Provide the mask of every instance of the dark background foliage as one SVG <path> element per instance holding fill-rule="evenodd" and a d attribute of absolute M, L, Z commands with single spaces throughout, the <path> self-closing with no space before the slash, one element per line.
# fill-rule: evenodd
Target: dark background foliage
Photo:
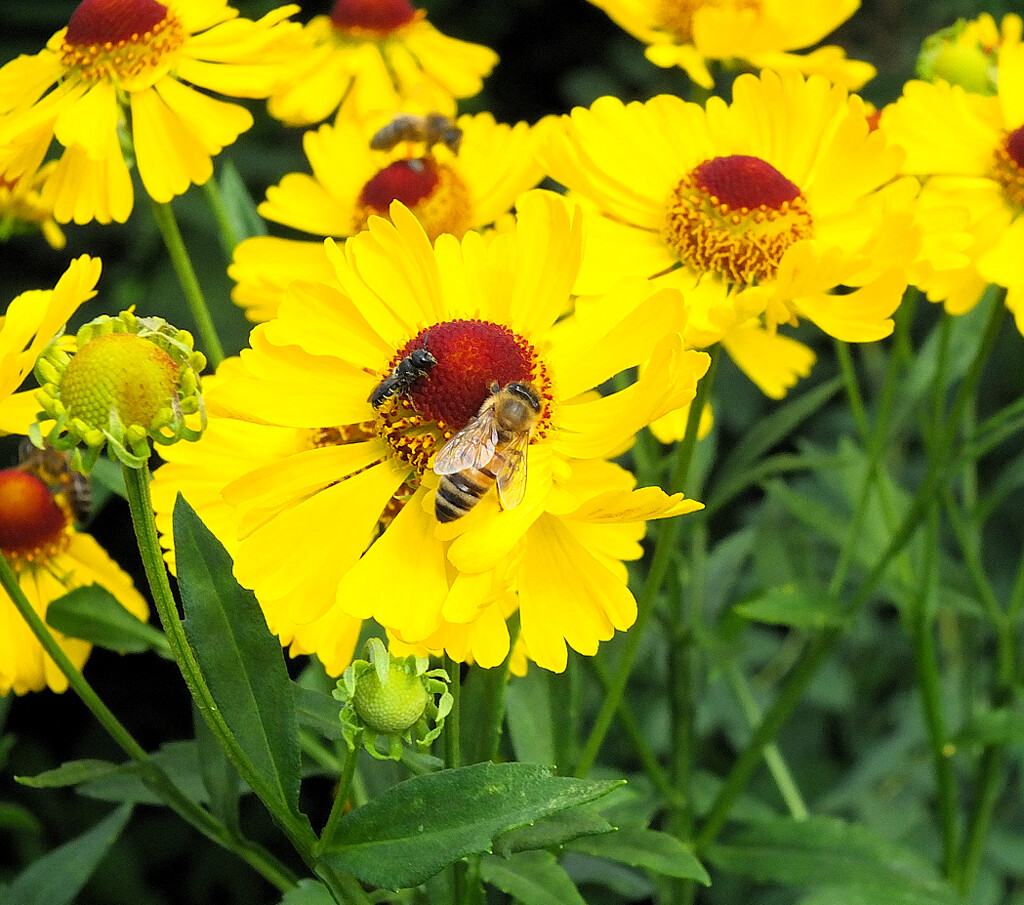
<path fill-rule="evenodd" d="M 857 819 L 919 844 L 920 851 L 935 855 L 935 837 L 927 810 L 929 775 L 919 712 L 914 703 L 909 653 L 895 610 L 881 607 L 862 620 L 842 655 L 822 673 L 786 735 L 785 752 L 813 809 Z M 656 69 L 645 60 L 640 44 L 583 0 L 432 0 L 425 4 L 432 21 L 445 33 L 495 47 L 502 60 L 480 96 L 464 103 L 463 110 L 491 110 L 500 121 L 533 120 L 612 93 L 627 100 L 690 89 L 681 72 Z M 0 758 L 0 879 L 94 824 L 107 807 L 69 793 L 27 789 L 13 782 L 13 775 L 32 775 L 76 757 L 121 758 L 75 697 L 44 693 L 0 703 L 7 715 Z M 270 904 L 279 898 L 261 879 L 163 810 L 140 806 L 125 834 L 80 898 L 84 905 Z M 0 293 L 6 301 L 24 289 L 51 286 L 71 257 L 86 252 L 104 259 L 100 296 L 79 315 L 79 321 L 136 304 L 140 313 L 160 313 L 186 329 L 191 321 L 141 191 L 135 210 L 126 226 L 67 226 L 68 248 L 56 253 L 36 237 L 16 237 L 0 248 Z M 911 76 L 919 43 L 932 31 L 985 9 L 997 17 L 1009 9 L 1009 0 L 985 4 L 977 0 L 865 0 L 862 9 L 831 39 L 880 70 L 863 94 L 878 106 L 894 99 Z M 122 657 L 97 649 L 86 672 L 100 694 L 147 748 L 192 735 L 188 697 L 173 666 L 152 656 Z M 223 251 L 209 235 L 205 206 L 195 190 L 174 203 L 188 245 L 231 352 L 243 346 L 249 325 L 230 301 Z M 306 169 L 299 130 L 284 129 L 252 103 L 258 124 L 217 160 L 233 162 L 256 200 L 286 172 Z M 37 50 L 66 22 L 76 4 L 67 0 L 0 0 L 0 62 Z M 755 496 L 723 513 L 711 527 L 723 536 L 745 525 L 776 540 L 758 554 L 762 570 L 815 553 L 808 533 L 772 531 L 773 520 L 785 518 L 771 503 Z M 731 762 L 740 714 L 720 683 L 710 685 L 700 712 L 700 769 L 721 774 Z M 726 365 L 717 385 L 722 451 L 771 405 Z M 96 516 L 90 529 L 141 582 L 126 505 L 115 499 Z M 751 890 L 723 877 L 701 901 L 790 902 L 791 893 Z M 664 745 L 665 705 L 640 680 L 633 693 L 656 745 Z M 810 439 L 828 442 L 851 429 L 848 412 L 839 406 L 814 423 Z M 745 656 L 752 667 L 768 669 L 766 651 L 779 643 L 774 632 L 751 631 Z M 997 832 L 994 854 L 1024 874 L 1018 839 Z M 604 759 L 624 770 L 636 769 L 626 740 L 607 744 Z M 314 781 L 305 792 L 310 810 L 328 807 L 330 784 Z M 276 838 L 257 807 L 243 821 L 255 838 Z M 1019 360 L 1019 335 L 1004 335 L 997 353 L 1007 361 Z M 827 346 L 809 387 L 835 372 Z M 239 2 L 241 13 L 254 18 L 276 3 Z M 587 887 L 588 902 L 624 901 L 604 889 Z M 1011 386 L 1004 379 L 988 388 L 994 394 L 1020 393 L 1019 379 Z M 656 679 L 664 644 L 654 643 L 649 671 Z M 776 794 L 765 777 L 753 789 L 771 802 Z M 0 467 L 13 459 L 13 444 L 0 441 Z M 327 10 L 322 1 L 304 6 L 301 19 Z M 995 885 L 983 901 L 1000 901 Z M 866 362 L 883 353 L 867 351 Z"/>

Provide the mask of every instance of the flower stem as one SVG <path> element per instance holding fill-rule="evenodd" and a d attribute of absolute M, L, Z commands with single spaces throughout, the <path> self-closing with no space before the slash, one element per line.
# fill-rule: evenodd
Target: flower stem
<path fill-rule="evenodd" d="M 113 740 L 138 765 L 141 778 L 166 804 L 188 823 L 208 838 L 236 854 L 280 890 L 285 891 L 296 885 L 293 873 L 259 845 L 234 835 L 225 825 L 185 795 L 153 760 L 103 702 L 63 650 L 21 589 L 17 578 L 4 556 L 0 555 L 0 583 L 44 650 L 67 679 L 70 686 Z"/>
<path fill-rule="evenodd" d="M 338 787 L 328 819 L 321 833 L 316 849 L 318 855 L 332 846 L 339 822 L 344 815 L 346 806 L 348 802 L 350 789 L 355 772 L 358 758 L 358 749 L 350 749 L 346 757 L 338 783 Z"/>
<path fill-rule="evenodd" d="M 156 222 L 161 233 L 197 327 L 203 345 L 203 349 L 211 365 L 215 368 L 223 361 L 225 355 L 210 312 L 187 251 L 170 204 L 153 201 L 152 208 Z"/>
<path fill-rule="evenodd" d="M 635 623 L 627 634 L 617 668 L 610 688 L 595 719 L 595 723 L 575 767 L 574 775 L 581 778 L 586 776 L 594 762 L 625 692 L 626 685 L 646 626 L 654 610 L 660 590 L 675 552 L 677 520 L 673 518 L 660 521 L 654 553 L 643 590 L 638 601 L 638 611 Z M 670 492 L 677 492 L 684 486 L 695 447 L 701 414 L 710 396 L 719 353 L 717 345 L 711 351 L 711 362 L 708 372 L 698 383 L 695 397 L 691 404 L 685 435 L 678 447 L 669 486 Z"/>

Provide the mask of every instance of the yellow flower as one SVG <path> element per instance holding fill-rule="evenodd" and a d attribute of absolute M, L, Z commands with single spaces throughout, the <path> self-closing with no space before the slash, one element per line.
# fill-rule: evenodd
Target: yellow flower
<path fill-rule="evenodd" d="M 286 289 L 294 279 L 331 283 L 334 275 L 323 246 L 322 237 L 345 238 L 365 228 L 369 215 L 387 216 L 391 201 L 400 200 L 415 214 L 432 240 L 445 231 L 461 238 L 467 230 L 485 227 L 507 214 L 519 194 L 537 184 L 543 175 L 534 155 L 538 131 L 522 121 L 513 126 L 496 123 L 488 112 L 457 119 L 461 137 L 454 151 L 442 142 L 402 141 L 390 150 L 372 150 L 369 143 L 379 127 L 386 127 L 387 117 L 362 125 L 342 121 L 305 134 L 304 145 L 313 173 L 288 173 L 277 186 L 271 187 L 258 212 L 268 219 L 319 237 L 318 242 L 262 236 L 243 241 L 236 249 L 229 273 L 238 284 L 231 295 L 251 320 L 262 321 L 274 316 Z"/>
<path fill-rule="evenodd" d="M 1008 288 L 1006 303 L 1016 318 L 1018 328 L 1024 333 L 1024 215 L 1024 45 L 1005 46 L 1000 55 L 997 96 L 982 96 L 965 92 L 963 88 L 945 83 L 908 82 L 900 100 L 883 111 L 879 128 L 906 150 L 905 172 L 928 177 L 921 194 L 922 205 L 940 209 L 953 205 L 966 208 L 974 241 L 968 264 L 955 271 L 936 274 L 921 284 L 932 301 L 944 301 L 947 312 L 957 315 L 973 308 L 988 282 Z"/>
<path fill-rule="evenodd" d="M 741 368 L 769 395 L 780 396 L 812 364 L 813 354 L 796 341 L 776 334 L 776 327 L 806 318 L 837 339 L 866 342 L 887 336 L 921 242 L 910 203 L 916 182 L 889 182 L 897 172 L 902 154 L 869 128 L 863 101 L 820 77 L 765 71 L 758 77 L 747 74 L 735 79 L 732 104 L 713 97 L 704 108 L 667 95 L 628 105 L 612 97 L 601 98 L 589 109 L 577 108 L 540 151 L 548 172 L 585 202 L 587 238 L 585 259 L 575 289 L 580 294 L 602 293 L 624 276 L 641 276 L 683 289 L 687 302 L 686 344 L 699 349 L 720 341 Z"/>
<path fill-rule="evenodd" d="M 698 84 L 709 89 L 715 85 L 707 61 L 746 60 L 753 68 L 792 69 L 807 74 L 819 74 L 849 89 L 858 89 L 875 74 L 874 67 L 864 62 L 846 59 L 844 50 L 836 46 L 821 47 L 804 56 L 787 52 L 815 45 L 849 18 L 860 6 L 859 0 L 806 0 L 796 3 L 791 0 L 590 0 L 624 29 L 648 45 L 646 55 L 650 61 L 661 67 L 679 66 Z"/>
<path fill-rule="evenodd" d="M 339 120 L 348 118 L 360 120 L 375 112 L 400 110 L 412 102 L 424 110 L 454 115 L 455 99 L 473 96 L 481 90 L 483 78 L 488 75 L 499 59 L 488 47 L 451 38 L 438 32 L 408 0 L 335 0 L 330 16 L 315 16 L 303 30 L 306 44 L 303 59 L 289 83 L 269 100 L 268 112 L 289 125 L 305 125 L 321 121 L 337 110 Z"/>
<path fill-rule="evenodd" d="M 341 614 L 358 619 L 374 618 L 401 641 L 496 666 L 510 650 L 505 618 L 517 606 L 528 654 L 546 669 L 564 669 L 567 643 L 585 655 L 634 621 L 636 609 L 622 562 L 639 556 L 644 521 L 698 509 L 700 504 L 650 488 L 634 490 L 632 476 L 603 460 L 624 448 L 639 428 L 691 400 L 709 361 L 704 353 L 683 350 L 679 335 L 649 329 L 654 312 L 680 317 L 681 295 L 670 288 L 654 295 L 632 282 L 609 294 L 604 315 L 562 341 L 552 325 L 565 310 L 581 253 L 581 225 L 551 193 L 531 192 L 520 200 L 517 227 L 486 242 L 478 233 L 440 236 L 433 245 L 413 215 L 396 201 L 389 222 L 376 217 L 341 249 L 327 241 L 338 287 L 296 282 L 275 319 L 256 327 L 240 364 L 207 394 L 213 434 L 219 418 L 231 417 L 270 427 L 303 431 L 305 448 L 243 473 L 216 474 L 230 513 L 236 576 L 270 610 L 267 621 L 306 626 Z M 524 455 L 529 475 L 521 501 L 484 489 L 469 513 L 442 525 L 436 514 L 435 453 L 475 419 L 496 385 L 521 401 L 532 395 L 535 414 L 523 448 L 497 445 L 503 462 Z M 650 359 L 637 383 L 604 399 L 591 391 L 612 376 Z M 435 361 L 411 375 L 399 365 L 416 350 Z M 368 398 L 394 376 L 399 383 L 375 410 Z M 332 644 L 327 622 L 313 648 Z"/>
<path fill-rule="evenodd" d="M 74 11 L 67 27 L 56 33 L 38 55 L 18 57 L 0 69 L 0 171 L 8 181 L 36 171 L 55 138 L 63 148 L 46 188 L 58 222 L 125 222 L 133 207 L 133 189 L 126 155 L 134 160 L 147 193 L 158 202 L 166 202 L 212 176 L 212 158 L 254 123 L 246 108 L 211 97 L 196 87 L 235 97 L 265 98 L 288 73 L 286 66 L 293 57 L 299 25 L 282 21 L 299 7 L 281 7 L 256 22 L 240 18 L 223 0 L 169 0 L 167 5 L 154 0 L 85 0 Z M 129 125 L 131 152 L 125 150 Z"/>
<path fill-rule="evenodd" d="M 71 262 L 53 290 L 32 290 L 22 293 L 11 302 L 0 322 L 0 433 L 25 433 L 39 408 L 32 391 L 16 392 L 35 365 L 37 358 L 51 340 L 63 330 L 66 322 L 82 303 L 94 297 L 101 269 L 100 259 L 83 255 Z"/>
<path fill-rule="evenodd" d="M 129 576 L 121 570 L 90 535 L 78 532 L 72 525 L 72 509 L 67 488 L 61 486 L 62 475 L 26 462 L 21 466 L 0 471 L 0 553 L 15 571 L 20 587 L 35 610 L 44 619 L 50 602 L 72 590 L 94 584 L 107 589 L 128 610 L 143 621 L 148 618 L 148 605 L 135 589 Z M 63 693 L 68 681 L 44 650 L 4 589 L 0 588 L 0 696 L 12 690 L 19 695 L 47 688 Z M 91 650 L 91 643 L 54 632 L 55 638 L 76 667 L 82 668 Z"/>
<path fill-rule="evenodd" d="M 31 231 L 39 231 L 53 249 L 62 249 L 66 242 L 64 234 L 54 219 L 52 199 L 44 197 L 43 190 L 48 179 L 57 164 L 50 162 L 34 173 L 29 173 L 10 181 L 0 178 L 0 239 L 5 239 L 14 234 Z"/>

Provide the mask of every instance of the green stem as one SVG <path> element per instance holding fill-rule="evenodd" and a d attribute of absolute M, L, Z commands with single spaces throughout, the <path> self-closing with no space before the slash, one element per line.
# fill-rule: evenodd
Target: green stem
<path fill-rule="evenodd" d="M 350 749 L 346 757 L 329 817 L 323 829 L 315 850 L 318 855 L 332 846 L 339 822 L 344 815 L 358 759 L 358 749 Z"/>
<path fill-rule="evenodd" d="M 238 856 L 280 890 L 285 891 L 296 885 L 296 879 L 291 872 L 260 846 L 232 834 L 227 827 L 185 795 L 153 760 L 103 702 L 61 647 L 23 592 L 16 576 L 4 556 L 0 554 L 0 583 L 44 650 L 66 678 L 70 686 L 110 736 L 138 767 L 141 778 L 179 816 L 205 836 Z"/>
<path fill-rule="evenodd" d="M 764 758 L 779 791 L 792 817 L 797 820 L 804 820 L 809 816 L 809 812 L 792 775 L 777 745 L 773 742 L 765 747 Z M 762 719 L 762 713 L 755 700 L 746 679 L 740 669 L 733 661 L 726 666 L 726 676 L 751 728 L 755 727 Z"/>
<path fill-rule="evenodd" d="M 449 688 L 453 699 L 452 708 L 445 720 L 444 733 L 445 761 L 447 768 L 452 769 L 461 766 L 461 674 L 460 663 L 453 660 L 446 654 L 444 658 L 444 667 L 450 678 Z"/>
<path fill-rule="evenodd" d="M 198 709 L 242 777 L 273 813 L 296 849 L 307 863 L 312 863 L 312 853 L 316 838 L 307 822 L 298 819 L 279 805 L 279 797 L 267 784 L 243 752 L 215 702 L 186 636 L 165 570 L 151 503 L 148 470 L 122 467 L 125 487 L 143 565 L 158 614 L 170 644 L 172 653 Z"/>
<path fill-rule="evenodd" d="M 234 250 L 243 238 L 238 235 L 230 218 L 220 190 L 220 184 L 212 177 L 203 184 L 202 188 L 219 230 L 227 258 L 231 260 Z"/>
<path fill-rule="evenodd" d="M 1004 780 L 1005 746 L 1001 744 L 988 747 L 983 754 L 979 770 L 979 794 L 975 809 L 967 829 L 962 859 L 959 888 L 964 899 L 969 896 L 976 879 L 993 813 Z"/>
<path fill-rule="evenodd" d="M 638 611 L 636 621 L 627 634 L 612 685 L 602 704 L 591 732 L 577 762 L 574 774 L 581 778 L 586 776 L 594 762 L 622 698 L 647 624 L 654 610 L 660 590 L 675 552 L 675 539 L 677 531 L 677 519 L 673 518 L 660 521 L 654 553 L 643 590 L 638 601 Z M 695 397 L 691 405 L 685 434 L 677 449 L 669 488 L 670 492 L 677 492 L 684 486 L 695 447 L 701 414 L 709 397 L 719 354 L 718 346 L 711 350 L 711 362 L 708 372 L 698 383 Z"/>
<path fill-rule="evenodd" d="M 857 380 L 856 373 L 848 343 L 838 340 L 834 340 L 834 346 L 843 376 L 848 398 L 857 428 L 862 438 L 867 439 L 869 435 L 869 425 L 862 394 Z"/>
<path fill-rule="evenodd" d="M 956 883 L 960 866 L 958 854 L 959 841 L 958 836 L 955 781 L 952 764 L 953 747 L 949 744 L 942 707 L 943 697 L 933 630 L 933 611 L 932 600 L 937 590 L 936 559 L 939 530 L 937 512 L 933 506 L 928 522 L 927 552 L 923 572 L 919 579 L 920 589 L 913 616 L 912 637 L 915 653 L 915 663 L 925 723 L 927 727 L 935 777 L 943 850 L 943 873 L 951 882 Z"/>
<path fill-rule="evenodd" d="M 223 360 L 225 355 L 210 312 L 187 251 L 170 204 L 153 201 L 152 206 L 154 217 L 162 235 L 181 286 L 196 324 L 207 357 L 214 370 Z"/>

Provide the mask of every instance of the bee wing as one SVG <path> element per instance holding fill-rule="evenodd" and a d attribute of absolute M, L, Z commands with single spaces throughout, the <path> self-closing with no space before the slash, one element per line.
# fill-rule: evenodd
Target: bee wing
<path fill-rule="evenodd" d="M 527 454 L 530 438 L 530 431 L 525 431 L 518 434 L 500 451 L 501 467 L 497 474 L 497 486 L 502 506 L 506 509 L 513 509 L 521 503 L 525 494 L 527 479 Z"/>
<path fill-rule="evenodd" d="M 470 468 L 483 468 L 493 459 L 497 440 L 497 429 L 490 409 L 475 418 L 465 427 L 453 436 L 437 454 L 433 468 L 434 472 L 439 475 L 454 474 Z"/>

